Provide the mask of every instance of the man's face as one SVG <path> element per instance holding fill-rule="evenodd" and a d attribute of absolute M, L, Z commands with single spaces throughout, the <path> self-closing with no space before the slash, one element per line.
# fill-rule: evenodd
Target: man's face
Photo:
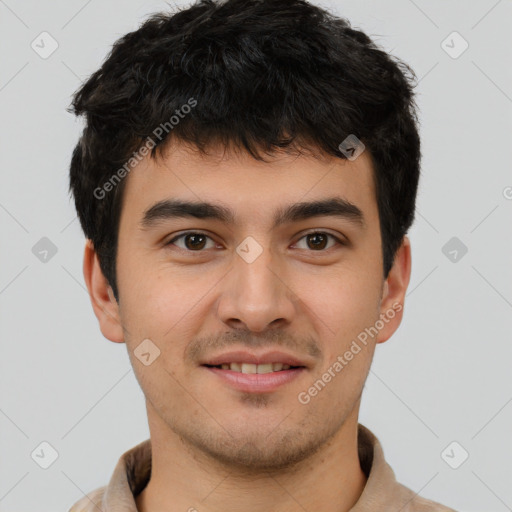
<path fill-rule="evenodd" d="M 125 341 L 137 379 L 147 399 L 149 424 L 151 428 L 178 434 L 187 444 L 220 461 L 271 470 L 305 459 L 328 441 L 349 418 L 357 418 L 359 400 L 378 338 L 369 336 L 366 345 L 359 343 L 361 350 L 339 370 L 333 372 L 333 364 L 349 350 L 354 340 L 384 314 L 381 242 L 378 213 L 370 157 L 366 151 L 354 161 L 280 154 L 268 162 L 259 162 L 246 155 L 217 152 L 206 158 L 177 142 L 161 160 L 145 159 L 128 175 L 123 201 L 119 232 L 117 267 L 119 302 L 118 316 L 124 338 L 116 339 L 107 328 L 101 330 L 113 341 Z M 265 374 L 240 374 L 237 366 L 211 369 L 207 364 L 242 362 L 230 353 L 234 351 L 248 352 L 247 359 L 276 351 L 274 363 L 293 355 L 299 368 Z M 362 212 L 362 223 L 353 215 L 286 216 L 275 226 L 276 216 L 295 204 L 340 199 L 353 204 Z M 146 213 L 160 201 L 177 201 L 214 204 L 232 212 L 234 218 L 228 221 L 210 217 L 168 216 L 169 209 L 161 208 L 143 222 Z M 136 355 L 143 340 L 151 340 L 161 353 L 147 367 Z M 332 378 L 316 394 L 307 392 L 330 369 Z M 398 325 L 396 318 L 383 331 L 387 338 Z M 144 358 L 152 360 L 156 352 L 152 348 Z M 253 372 L 256 367 L 249 365 L 243 370 Z"/>

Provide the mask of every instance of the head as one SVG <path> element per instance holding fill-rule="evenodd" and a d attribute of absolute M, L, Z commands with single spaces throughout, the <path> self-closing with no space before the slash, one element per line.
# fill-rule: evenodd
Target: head
<path fill-rule="evenodd" d="M 419 175 L 420 147 L 410 67 L 381 49 L 364 33 L 306 1 L 204 0 L 180 11 L 151 16 L 139 29 L 120 38 L 103 64 L 81 87 L 73 99 L 73 113 L 85 116 L 86 126 L 71 158 L 70 187 L 87 241 L 84 262 L 85 279 L 102 332 L 111 341 L 125 342 L 155 425 L 172 430 L 217 459 L 265 468 L 295 463 L 321 447 L 357 409 L 376 343 L 386 341 L 400 324 L 410 272 L 410 247 L 406 234 L 412 223 Z M 217 355 L 235 348 L 263 353 L 268 347 L 296 355 L 304 369 L 290 382 L 269 393 L 236 392 L 205 366 Z M 355 159 L 342 143 L 355 135 L 365 149 Z M 306 392 L 327 372 L 332 376 L 321 390 Z M 153 354 L 149 366 L 139 360 L 140 347 Z M 340 371 L 334 363 L 349 350 L 353 354 Z"/>

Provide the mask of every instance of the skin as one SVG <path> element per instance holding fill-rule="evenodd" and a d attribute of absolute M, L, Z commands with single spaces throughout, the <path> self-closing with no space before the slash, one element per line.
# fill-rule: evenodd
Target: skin
<path fill-rule="evenodd" d="M 356 503 L 366 483 L 357 453 L 357 427 L 361 396 L 376 346 L 390 338 L 402 322 L 402 307 L 351 361 L 306 405 L 297 400 L 299 393 L 308 390 L 363 331 L 397 304 L 403 305 L 411 268 L 410 242 L 405 236 L 388 277 L 383 279 L 380 229 L 370 153 L 366 149 L 355 161 L 278 153 L 268 162 L 259 162 L 247 155 L 214 147 L 206 157 L 181 142 L 175 140 L 159 160 L 144 158 L 127 178 L 121 214 L 117 262 L 119 304 L 115 301 L 90 240 L 85 245 L 84 276 L 103 336 L 116 343 L 126 343 L 136 377 L 144 393 L 153 452 L 151 481 L 135 501 L 140 512 L 185 511 L 194 508 L 202 512 L 237 510 L 246 512 L 347 511 Z M 244 393 L 234 389 L 199 364 L 207 357 L 237 348 L 250 350 L 281 349 L 306 360 L 309 368 L 294 380 L 269 393 Z M 175 219 L 162 221 L 150 231 L 140 228 L 143 212 L 159 200 L 176 198 L 222 204 L 236 211 L 237 223 L 228 225 L 212 219 Z M 364 228 L 339 218 L 326 216 L 312 218 L 270 229 L 274 211 L 289 204 L 331 197 L 334 192 L 358 206 L 365 216 Z M 147 367 L 134 354 L 134 349 L 147 337 L 161 350 L 160 356 Z M 249 235 L 264 249 L 260 256 L 249 264 L 236 253 L 235 248 Z M 329 237 L 320 250 L 304 235 L 312 231 L 332 234 L 349 243 L 342 246 Z M 184 237 L 169 245 L 164 244 L 188 229 L 208 235 L 199 249 Z"/>

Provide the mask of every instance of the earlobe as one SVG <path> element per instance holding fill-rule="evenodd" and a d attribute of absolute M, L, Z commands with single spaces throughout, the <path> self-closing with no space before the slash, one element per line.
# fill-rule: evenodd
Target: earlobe
<path fill-rule="evenodd" d="M 118 343 L 124 342 L 124 337 L 119 312 L 119 307 L 116 301 L 111 288 L 102 271 L 100 266 L 98 257 L 91 240 L 87 239 L 84 252 L 83 270 L 85 282 L 88 290 L 92 306 L 99 323 L 102 334 L 111 341 Z"/>
<path fill-rule="evenodd" d="M 393 265 L 383 285 L 383 292 L 380 309 L 380 318 L 384 325 L 377 336 L 376 343 L 381 343 L 388 340 L 398 328 L 401 322 L 403 315 L 405 297 L 410 278 L 411 268 L 411 252 L 410 241 L 407 236 L 404 236 L 402 243 L 395 256 Z"/>

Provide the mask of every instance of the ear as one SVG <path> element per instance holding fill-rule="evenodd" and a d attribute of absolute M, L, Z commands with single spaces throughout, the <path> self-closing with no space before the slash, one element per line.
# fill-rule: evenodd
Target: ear
<path fill-rule="evenodd" d="M 87 238 L 84 254 L 83 270 L 85 282 L 88 289 L 89 294 L 94 312 L 99 322 L 101 331 L 105 338 L 117 343 L 124 343 L 124 336 L 119 313 L 119 307 L 115 299 L 111 288 L 103 274 L 100 266 L 98 257 L 91 240 Z"/>
<path fill-rule="evenodd" d="M 404 236 L 402 243 L 395 256 L 393 265 L 383 285 L 383 293 L 380 308 L 380 318 L 384 324 L 384 328 L 380 329 L 376 339 L 376 343 L 381 343 L 387 341 L 398 328 L 402 320 L 405 297 L 410 278 L 411 268 L 411 252 L 410 241 L 407 236 Z"/>

